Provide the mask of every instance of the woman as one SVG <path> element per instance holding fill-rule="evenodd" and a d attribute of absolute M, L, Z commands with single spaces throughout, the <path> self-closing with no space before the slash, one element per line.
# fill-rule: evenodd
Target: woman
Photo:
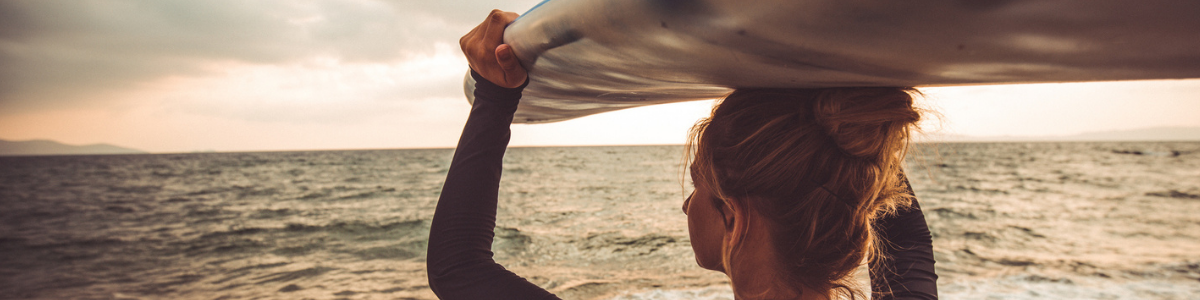
<path fill-rule="evenodd" d="M 929 232 L 899 169 L 909 130 L 920 117 L 912 107 L 911 89 L 887 88 L 808 90 L 738 90 L 719 103 L 711 117 L 694 127 L 689 147 L 693 152 L 691 174 L 696 189 L 683 204 L 698 265 L 728 274 L 737 299 L 825 299 L 866 297 L 850 281 L 851 273 L 865 259 L 870 260 L 874 298 L 937 298 Z M 496 264 L 491 253 L 501 161 L 509 138 L 509 127 L 527 77 L 508 45 L 502 44 L 503 28 L 518 15 L 497 10 L 460 41 L 476 80 L 475 101 L 451 165 L 431 227 L 428 256 L 430 287 L 443 299 L 558 299 L 553 295 Z"/>

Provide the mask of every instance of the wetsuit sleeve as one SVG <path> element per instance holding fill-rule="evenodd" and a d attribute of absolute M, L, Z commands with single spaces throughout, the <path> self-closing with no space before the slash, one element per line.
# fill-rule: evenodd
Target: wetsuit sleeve
<path fill-rule="evenodd" d="M 873 293 L 872 299 L 937 299 L 937 288 L 931 235 L 921 210 L 914 196 L 912 206 L 893 215 L 877 220 L 875 226 L 884 241 L 885 250 L 888 257 L 872 263 L 870 267 L 871 284 Z M 909 195 L 914 194 L 906 176 L 903 181 Z"/>
<path fill-rule="evenodd" d="M 472 71 L 472 75 L 476 81 L 475 99 L 455 152 L 432 221 L 427 254 L 427 269 L 430 287 L 440 299 L 558 299 L 554 295 L 506 269 L 494 261 L 491 246 L 493 242 L 499 184 L 501 177 L 502 159 L 510 137 L 510 125 L 524 86 L 510 89 L 497 86 Z"/>

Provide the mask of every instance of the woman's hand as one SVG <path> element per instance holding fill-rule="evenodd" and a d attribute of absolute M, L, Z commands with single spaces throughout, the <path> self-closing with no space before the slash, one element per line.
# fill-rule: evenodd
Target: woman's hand
<path fill-rule="evenodd" d="M 483 76 L 487 80 L 501 87 L 514 88 L 522 85 L 527 79 L 527 72 L 519 63 L 510 45 L 503 44 L 503 34 L 506 26 L 518 17 L 517 13 L 493 10 L 483 22 L 460 39 L 460 46 L 468 61 L 471 69 Z"/>

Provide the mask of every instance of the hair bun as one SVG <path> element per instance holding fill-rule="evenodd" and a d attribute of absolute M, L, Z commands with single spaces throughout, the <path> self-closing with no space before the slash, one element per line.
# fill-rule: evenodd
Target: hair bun
<path fill-rule="evenodd" d="M 913 94 L 918 93 L 915 89 L 881 88 L 843 88 L 822 90 L 815 98 L 813 110 L 814 120 L 844 153 L 861 158 L 882 158 L 887 155 L 894 155 L 908 139 L 910 127 L 920 120 L 920 114 L 913 106 Z"/>

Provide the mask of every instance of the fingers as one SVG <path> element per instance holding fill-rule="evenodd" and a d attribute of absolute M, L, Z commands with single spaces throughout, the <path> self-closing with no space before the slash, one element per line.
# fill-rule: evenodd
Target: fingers
<path fill-rule="evenodd" d="M 497 9 L 493 9 L 489 15 L 485 23 L 487 27 L 483 37 L 486 41 L 496 41 L 496 45 L 502 43 L 504 30 L 507 25 L 516 19 L 516 13 L 506 12 Z"/>
<path fill-rule="evenodd" d="M 519 15 L 515 13 L 493 10 L 484 21 L 461 38 L 459 42 L 471 68 L 492 83 L 509 88 L 521 86 L 527 78 L 527 74 L 510 46 L 502 43 L 505 29 L 509 23 L 513 22 Z"/>
<path fill-rule="evenodd" d="M 497 61 L 501 68 L 507 71 L 515 69 L 521 67 L 520 62 L 516 58 L 511 47 L 507 44 L 500 44 L 495 50 Z"/>
<path fill-rule="evenodd" d="M 503 73 L 504 81 L 501 85 L 510 88 L 519 86 L 524 83 L 528 75 L 523 67 L 515 56 L 511 47 L 506 44 L 500 44 L 495 50 L 497 61 Z"/>
<path fill-rule="evenodd" d="M 505 26 L 510 23 L 516 20 L 519 14 L 512 12 L 508 12 L 502 11 L 498 9 L 493 9 L 489 15 L 489 22 L 503 26 Z"/>

